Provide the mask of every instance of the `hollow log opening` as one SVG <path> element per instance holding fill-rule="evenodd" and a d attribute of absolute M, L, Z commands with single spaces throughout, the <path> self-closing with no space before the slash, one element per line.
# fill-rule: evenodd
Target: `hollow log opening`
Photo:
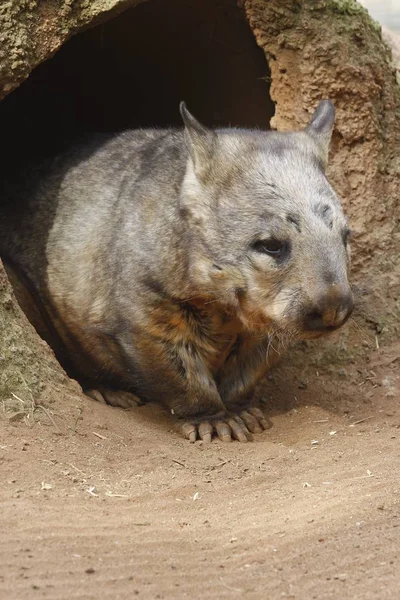
<path fill-rule="evenodd" d="M 24 155 L 53 154 L 80 134 L 92 131 L 115 131 L 136 127 L 180 125 L 179 102 L 185 100 L 190 110 L 208 125 L 225 126 L 229 125 L 267 128 L 274 113 L 274 105 L 269 94 L 270 71 L 263 52 L 257 45 L 244 13 L 233 0 L 150 0 L 127 10 L 113 19 L 72 37 L 53 58 L 40 65 L 20 87 L 0 104 L 0 122 L 11 160 L 20 162 Z"/>

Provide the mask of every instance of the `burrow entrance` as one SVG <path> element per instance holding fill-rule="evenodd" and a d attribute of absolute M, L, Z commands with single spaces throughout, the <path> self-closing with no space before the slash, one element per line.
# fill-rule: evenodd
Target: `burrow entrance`
<path fill-rule="evenodd" d="M 53 154 L 73 138 L 90 131 L 114 131 L 137 127 L 181 125 L 178 108 L 180 100 L 185 100 L 190 110 L 203 122 L 211 126 L 225 126 L 229 125 L 268 128 L 275 109 L 269 94 L 270 72 L 264 53 L 257 45 L 243 12 L 233 0 L 148 0 L 126 11 L 107 22 L 80 33 L 69 40 L 54 57 L 36 68 L 25 82 L 0 104 L 0 126 L 12 160 L 21 161 L 24 155 Z"/>

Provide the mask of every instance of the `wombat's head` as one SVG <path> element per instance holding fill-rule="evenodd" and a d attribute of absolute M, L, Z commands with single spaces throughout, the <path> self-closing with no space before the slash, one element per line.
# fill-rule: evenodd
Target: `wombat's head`
<path fill-rule="evenodd" d="M 288 333 L 298 337 L 312 337 L 335 330 L 347 320 L 354 306 L 347 276 L 349 257 L 348 239 L 349 229 L 339 201 L 324 173 L 335 114 L 333 103 L 326 100 L 320 103 L 306 129 L 300 132 L 282 133 L 235 129 L 209 130 L 203 126 L 181 104 L 181 112 L 185 125 L 185 139 L 188 150 L 188 162 L 181 195 L 181 216 L 185 220 L 191 282 L 194 290 L 223 304 L 236 313 L 249 329 Z"/>

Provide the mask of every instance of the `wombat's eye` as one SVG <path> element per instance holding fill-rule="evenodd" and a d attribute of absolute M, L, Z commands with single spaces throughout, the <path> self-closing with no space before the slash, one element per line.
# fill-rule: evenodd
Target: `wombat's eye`
<path fill-rule="evenodd" d="M 262 240 L 255 242 L 254 247 L 256 251 L 264 253 L 277 258 L 281 257 L 287 248 L 287 243 L 277 240 L 273 238 L 269 238 L 271 239 Z"/>

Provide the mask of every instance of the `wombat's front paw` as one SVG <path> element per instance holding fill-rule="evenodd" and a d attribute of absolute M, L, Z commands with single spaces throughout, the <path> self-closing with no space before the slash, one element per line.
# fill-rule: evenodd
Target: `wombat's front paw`
<path fill-rule="evenodd" d="M 261 433 L 262 431 L 270 428 L 270 424 L 262 412 L 259 408 L 248 408 L 250 409 L 241 412 L 240 416 L 246 425 L 249 431 L 253 433 Z"/>
<path fill-rule="evenodd" d="M 91 398 L 99 402 L 104 404 L 108 404 L 112 406 L 124 408 L 130 408 L 138 406 L 140 402 L 139 398 L 133 394 L 129 392 L 121 390 L 112 390 L 104 388 L 99 389 L 95 389 L 85 390 L 85 394 Z"/>
<path fill-rule="evenodd" d="M 213 434 L 216 434 L 221 441 L 230 442 L 232 438 L 242 442 L 252 441 L 252 435 L 245 423 L 238 415 L 228 416 L 224 419 L 203 421 L 199 424 L 194 424 L 187 421 L 182 427 L 182 433 L 190 442 L 194 442 L 199 438 L 206 443 L 211 442 Z"/>

